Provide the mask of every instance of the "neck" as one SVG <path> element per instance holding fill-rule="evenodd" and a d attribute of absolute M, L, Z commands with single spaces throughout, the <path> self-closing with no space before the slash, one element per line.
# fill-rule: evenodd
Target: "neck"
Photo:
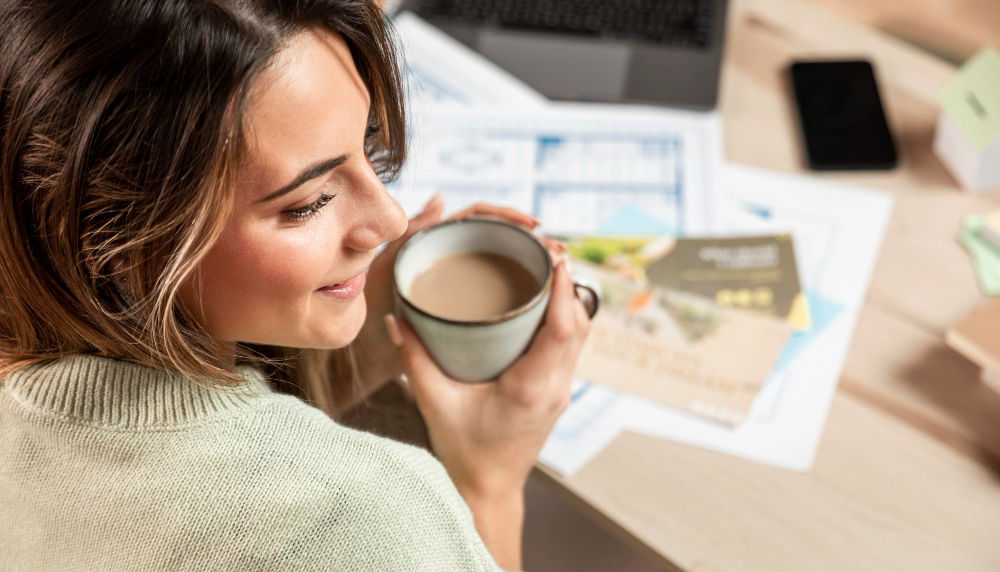
<path fill-rule="evenodd" d="M 210 379 L 193 379 L 150 366 L 87 354 L 76 354 L 23 367 L 0 380 L 0 391 L 12 393 L 21 404 L 43 414 L 55 414 L 59 416 L 121 429 L 178 426 L 203 420 L 249 404 L 253 398 L 271 392 L 262 373 L 249 367 L 236 370 L 244 382 L 237 384 L 219 384 Z"/>

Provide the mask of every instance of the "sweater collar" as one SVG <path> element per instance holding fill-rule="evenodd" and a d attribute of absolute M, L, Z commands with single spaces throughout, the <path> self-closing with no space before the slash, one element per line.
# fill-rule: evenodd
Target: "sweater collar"
<path fill-rule="evenodd" d="M 240 367 L 238 372 L 245 382 L 236 386 L 219 386 L 212 390 L 182 376 L 150 367 L 92 355 L 76 355 L 21 369 L 0 381 L 0 387 L 21 403 L 39 412 L 115 428 L 165 428 L 188 424 L 223 414 L 231 410 L 248 406 L 254 397 L 272 392 L 260 371 L 250 367 Z"/>

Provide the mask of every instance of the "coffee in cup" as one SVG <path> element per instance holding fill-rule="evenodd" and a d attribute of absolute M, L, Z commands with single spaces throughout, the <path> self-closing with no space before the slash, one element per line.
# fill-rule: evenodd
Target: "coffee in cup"
<path fill-rule="evenodd" d="M 398 252 L 393 275 L 398 315 L 408 322 L 428 352 L 446 374 L 456 379 L 473 382 L 495 379 L 527 349 L 542 321 L 549 302 L 554 274 L 553 262 L 543 242 L 531 232 L 504 220 L 489 218 L 465 218 L 445 222 L 416 233 Z M 581 265 L 575 265 L 573 275 L 578 294 L 592 316 L 596 312 L 600 288 L 595 277 Z"/>
<path fill-rule="evenodd" d="M 414 305 L 431 314 L 453 320 L 482 320 L 503 314 L 524 305 L 540 290 L 540 284 L 530 272 L 519 263 L 505 256 L 489 252 L 463 252 L 444 257 L 436 261 L 414 278 L 409 287 L 409 299 Z"/>

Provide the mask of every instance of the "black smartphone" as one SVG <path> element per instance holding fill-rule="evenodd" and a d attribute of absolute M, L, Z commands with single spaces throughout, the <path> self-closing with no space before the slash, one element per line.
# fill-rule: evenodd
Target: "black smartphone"
<path fill-rule="evenodd" d="M 789 69 L 810 168 L 816 170 L 881 170 L 894 168 L 897 163 L 896 148 L 885 117 L 872 65 L 866 61 L 811 61 L 793 63 Z"/>

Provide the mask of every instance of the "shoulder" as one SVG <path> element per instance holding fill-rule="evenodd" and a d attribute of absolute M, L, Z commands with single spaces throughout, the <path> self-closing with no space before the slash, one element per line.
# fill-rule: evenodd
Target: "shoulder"
<path fill-rule="evenodd" d="M 295 464 L 307 473 L 313 470 L 327 471 L 333 469 L 338 473 L 350 474 L 358 484 L 369 479 L 378 480 L 383 485 L 405 484 L 407 491 L 413 492 L 414 488 L 431 488 L 437 490 L 440 495 L 461 500 L 444 467 L 426 450 L 338 424 L 320 410 L 307 404 L 295 397 L 284 395 L 273 395 L 268 404 L 254 412 L 266 423 L 274 426 L 276 445 L 286 450 L 297 450 L 300 454 Z"/>
<path fill-rule="evenodd" d="M 457 491 L 441 463 L 422 449 L 338 425 L 321 411 L 291 396 L 271 395 L 262 407 L 254 408 L 255 423 L 269 436 L 256 446 L 249 446 L 257 472 L 279 481 L 291 506 L 280 507 L 300 515 L 293 535 L 316 552 L 342 564 L 364 561 L 367 569 L 414 569 L 497 570 L 494 561 L 477 533 L 470 510 Z"/>
<path fill-rule="evenodd" d="M 399 501 L 418 501 L 422 507 L 435 506 L 455 512 L 457 516 L 472 516 L 440 462 L 423 449 L 339 425 L 324 413 L 294 397 L 281 395 L 273 397 L 271 403 L 255 412 L 257 416 L 268 417 L 274 424 L 274 447 L 294 454 L 287 459 L 299 478 L 315 481 L 330 490 L 342 490 L 349 484 L 353 498 L 367 503 L 383 505 L 385 510 L 404 510 L 407 506 Z"/>

